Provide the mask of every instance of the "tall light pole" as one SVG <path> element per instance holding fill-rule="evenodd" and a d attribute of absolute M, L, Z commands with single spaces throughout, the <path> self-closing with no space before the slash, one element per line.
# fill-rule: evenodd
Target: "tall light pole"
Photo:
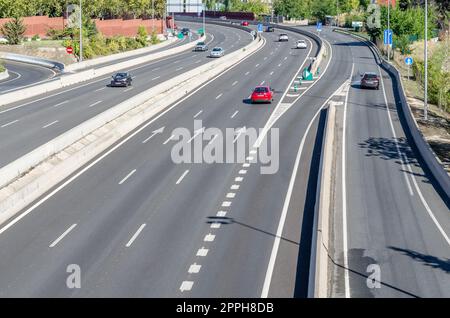
<path fill-rule="evenodd" d="M 80 4 L 79 21 L 79 30 L 80 28 L 79 35 L 79 42 L 80 40 L 79 46 L 80 50 L 79 58 L 79 62 L 82 62 L 83 58 L 83 54 L 82 39 L 82 0 L 80 0 Z"/>
<path fill-rule="evenodd" d="M 206 27 L 205 18 L 206 4 L 206 0 L 203 1 L 205 1 L 203 5 L 203 33 L 205 36 L 205 40 L 206 38 Z"/>
<path fill-rule="evenodd" d="M 152 35 L 155 31 L 154 21 L 155 19 L 154 10 L 155 12 L 154 5 L 154 0 L 152 0 Z"/>
<path fill-rule="evenodd" d="M 388 0 L 388 13 L 387 30 L 387 38 L 388 36 L 387 43 L 387 59 L 389 63 L 390 57 L 390 33 L 391 35 L 390 28 L 390 0 Z"/>
<path fill-rule="evenodd" d="M 427 9 L 428 11 L 427 4 L 427 0 L 425 0 L 425 25 L 424 46 L 424 95 L 424 119 L 427 120 L 428 118 L 427 112 L 428 108 L 427 97 L 427 86 L 428 80 L 427 82 L 428 74 L 428 68 L 427 55 L 428 57 L 427 50 L 427 32 L 428 28 Z"/>

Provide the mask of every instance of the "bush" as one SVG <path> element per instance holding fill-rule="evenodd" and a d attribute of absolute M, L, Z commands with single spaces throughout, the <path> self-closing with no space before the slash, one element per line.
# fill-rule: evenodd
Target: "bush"
<path fill-rule="evenodd" d="M 0 63 L 0 73 L 5 71 L 6 70 L 1 61 Z"/>
<path fill-rule="evenodd" d="M 152 45 L 160 43 L 160 41 L 155 31 L 153 31 L 151 35 L 151 44 L 154 44 Z"/>
<path fill-rule="evenodd" d="M 143 27 L 142 25 L 138 27 L 137 38 L 136 36 L 136 41 L 140 43 L 141 47 L 143 47 L 147 45 L 147 38 L 148 34 L 146 29 L 144 25 Z"/>
<path fill-rule="evenodd" d="M 40 40 L 40 36 L 36 34 L 37 35 L 34 35 L 31 39 L 32 41 L 36 41 Z"/>
<path fill-rule="evenodd" d="M 412 50 L 410 46 L 411 43 L 408 36 L 406 35 L 401 35 L 403 36 L 395 37 L 394 40 L 394 44 L 400 51 L 402 55 L 412 54 Z"/>
<path fill-rule="evenodd" d="M 24 32 L 25 34 L 26 28 L 23 23 L 22 19 L 18 18 L 13 18 L 12 20 L 4 24 L 0 29 L 0 31 L 5 37 L 8 41 L 8 43 L 14 45 L 22 43 L 23 37 Z"/>

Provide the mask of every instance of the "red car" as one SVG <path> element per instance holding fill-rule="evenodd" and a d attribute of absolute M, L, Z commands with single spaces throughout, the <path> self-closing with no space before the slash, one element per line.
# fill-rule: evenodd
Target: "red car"
<path fill-rule="evenodd" d="M 249 26 L 249 22 L 247 21 L 243 21 L 242 24 L 242 26 Z"/>
<path fill-rule="evenodd" d="M 268 86 L 257 86 L 254 90 L 250 98 L 252 103 L 265 102 L 271 103 L 273 100 L 273 90 Z"/>

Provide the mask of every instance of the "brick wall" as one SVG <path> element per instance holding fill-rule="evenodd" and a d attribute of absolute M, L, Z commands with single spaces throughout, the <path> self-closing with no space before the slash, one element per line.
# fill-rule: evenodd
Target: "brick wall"
<path fill-rule="evenodd" d="M 146 27 L 148 34 L 151 34 L 153 28 L 152 19 L 144 20 L 140 19 L 124 20 L 120 19 L 104 20 L 95 19 L 97 29 L 107 37 L 118 35 L 122 35 L 130 37 L 135 36 L 140 25 L 144 25 Z M 25 37 L 33 37 L 34 35 L 38 35 L 42 38 L 47 37 L 48 30 L 53 29 L 62 30 L 66 21 L 61 17 L 52 18 L 45 16 L 35 16 L 31 17 L 27 17 L 23 18 L 24 24 L 26 27 Z M 156 33 L 161 34 L 163 26 L 163 21 L 155 19 L 154 26 Z M 7 19 L 0 19 L 0 26 L 11 19 L 5 18 Z"/>

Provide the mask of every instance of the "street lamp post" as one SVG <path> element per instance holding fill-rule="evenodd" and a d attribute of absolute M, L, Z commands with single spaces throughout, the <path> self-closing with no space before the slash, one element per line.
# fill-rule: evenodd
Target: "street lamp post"
<path fill-rule="evenodd" d="M 205 36 L 206 38 L 206 27 L 205 18 L 206 4 L 206 0 L 205 1 L 205 3 L 203 5 L 203 33 Z"/>
<path fill-rule="evenodd" d="M 79 62 L 82 62 L 83 58 L 83 54 L 82 37 L 82 0 L 80 0 L 80 4 L 79 23 L 79 30 L 80 28 L 79 35 L 79 42 L 80 40 L 79 46 L 80 50 L 78 51 L 80 52 L 79 57 Z"/>
<path fill-rule="evenodd" d="M 428 9 L 427 2 L 429 0 L 425 0 L 425 28 L 424 33 L 425 31 L 424 38 L 424 119 L 427 120 L 428 118 L 428 113 L 427 92 L 427 88 L 428 80 L 427 82 L 428 76 L 428 68 L 427 55 L 428 57 L 427 50 L 427 38 L 428 22 L 427 13 Z"/>
<path fill-rule="evenodd" d="M 390 0 L 388 0 L 388 13 L 387 30 L 387 38 L 388 36 L 387 43 L 387 59 L 389 63 L 390 57 Z"/>
<path fill-rule="evenodd" d="M 155 19 L 154 10 L 155 12 L 154 5 L 154 0 L 152 0 L 152 35 L 155 31 L 154 21 Z"/>

